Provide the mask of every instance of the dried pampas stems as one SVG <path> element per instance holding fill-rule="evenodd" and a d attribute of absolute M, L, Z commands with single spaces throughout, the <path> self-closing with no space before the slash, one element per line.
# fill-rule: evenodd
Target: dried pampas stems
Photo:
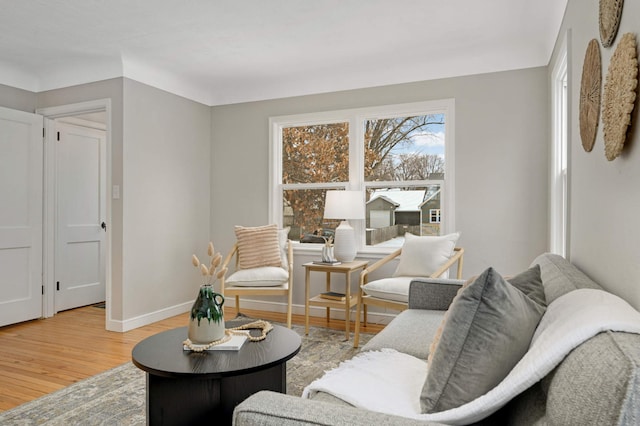
<path fill-rule="evenodd" d="M 638 82 L 638 65 L 635 34 L 631 33 L 624 34 L 611 58 L 605 85 L 603 104 L 603 126 L 606 158 L 611 161 L 620 155 L 626 139 L 628 126 L 631 122 L 631 113 L 634 107 Z"/>
<path fill-rule="evenodd" d="M 589 43 L 586 51 L 583 66 L 580 93 L 579 114 L 580 134 L 584 150 L 590 152 L 593 148 L 596 137 L 600 112 L 602 71 L 601 66 L 601 59 L 599 45 L 597 39 L 592 39 Z"/>

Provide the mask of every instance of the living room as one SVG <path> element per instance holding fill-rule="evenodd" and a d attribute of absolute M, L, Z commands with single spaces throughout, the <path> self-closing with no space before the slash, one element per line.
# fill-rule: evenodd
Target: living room
<path fill-rule="evenodd" d="M 269 222 L 269 139 L 268 118 L 281 115 L 452 98 L 456 101 L 455 227 L 462 233 L 460 244 L 466 248 L 465 276 L 472 276 L 490 265 L 506 273 L 522 269 L 536 255 L 548 249 L 549 207 L 550 72 L 565 37 L 569 42 L 570 135 L 568 258 L 636 307 L 640 306 L 640 291 L 634 284 L 640 273 L 636 267 L 635 227 L 629 226 L 637 212 L 637 202 L 630 187 L 636 179 L 635 157 L 631 155 L 637 135 L 633 124 L 623 156 L 610 163 L 597 154 L 603 150 L 601 127 L 594 152 L 588 154 L 581 148 L 577 117 L 579 84 L 586 41 L 597 36 L 598 2 L 589 7 L 570 1 L 549 64 L 531 68 L 253 102 L 209 107 L 123 77 L 37 93 L 2 85 L 2 106 L 33 112 L 38 108 L 105 98 L 112 98 L 111 183 L 122 187 L 122 199 L 112 201 L 110 229 L 112 233 L 110 307 L 111 328 L 125 330 L 187 308 L 198 283 L 186 284 L 193 277 L 188 263 L 176 260 L 196 251 L 210 239 L 225 252 L 234 242 L 233 225 L 260 225 Z M 633 4 L 629 4 L 620 24 L 620 33 L 635 31 Z M 593 205 L 594 198 L 614 215 L 603 225 L 599 208 Z M 613 50 L 603 48 L 603 75 Z M 313 259 L 316 254 L 296 255 L 297 265 Z M 147 297 L 158 287 L 166 289 L 155 297 Z M 152 197 L 141 196 L 152 187 L 157 187 Z M 294 304 L 303 305 L 300 293 L 294 296 Z M 252 173 L 236 173 L 239 168 Z"/>
<path fill-rule="evenodd" d="M 43 91 L 22 89 L 0 78 L 0 106 L 32 113 L 39 109 L 110 98 L 110 187 L 119 186 L 120 198 L 110 197 L 109 227 L 110 241 L 107 295 L 107 328 L 116 331 L 129 330 L 189 310 L 199 284 L 188 258 L 203 249 L 211 239 L 224 254 L 235 243 L 233 225 L 256 226 L 275 221 L 270 208 L 270 117 L 448 99 L 455 99 L 455 229 L 461 233 L 459 244 L 466 249 L 464 277 L 474 276 L 490 266 L 507 275 L 524 270 L 536 256 L 550 249 L 550 168 L 552 129 L 552 73 L 566 47 L 567 59 L 569 160 L 568 175 L 567 258 L 608 290 L 640 309 L 638 250 L 639 228 L 632 225 L 640 212 L 640 202 L 634 183 L 639 181 L 638 134 L 638 108 L 634 108 L 623 154 L 611 162 L 605 159 L 603 130 L 600 125 L 592 153 L 582 148 L 578 118 L 582 65 L 589 40 L 598 38 L 598 1 L 568 0 L 561 27 L 549 37 L 555 41 L 546 63 L 529 65 L 516 69 L 457 75 L 393 84 L 367 86 L 359 83 L 339 90 L 292 96 L 284 90 L 282 96 L 248 102 L 208 103 L 177 95 L 137 80 L 134 72 Z M 626 33 L 638 32 L 638 4 L 626 2 L 616 42 Z M 295 252 L 295 283 L 304 283 L 303 263 L 317 259 L 320 251 L 301 248 Z M 615 43 L 610 48 L 601 48 L 603 85 L 611 57 L 616 47 Z M 252 308 L 283 311 L 283 303 L 257 299 Z M 295 313 L 302 313 L 304 302 L 303 292 L 294 292 Z M 486 57 L 486 63 L 500 62 L 500 57 Z M 376 259 L 372 253 L 364 259 Z"/>
<path fill-rule="evenodd" d="M 37 93 L 3 84 L 1 102 L 4 107 L 33 112 L 38 108 L 111 98 L 111 185 L 122 187 L 122 198 L 111 200 L 110 223 L 111 236 L 110 277 L 107 293 L 109 329 L 126 330 L 187 309 L 196 287 L 188 262 L 180 261 L 212 239 L 221 250 L 228 250 L 234 242 L 233 225 L 261 225 L 271 220 L 269 207 L 269 118 L 282 115 L 455 98 L 455 227 L 461 234 L 460 244 L 466 248 L 465 276 L 472 276 L 490 265 L 506 273 L 522 269 L 535 255 L 549 249 L 549 165 L 551 125 L 551 72 L 565 39 L 569 56 L 569 142 L 567 258 L 636 307 L 640 306 L 640 291 L 634 284 L 640 273 L 636 266 L 635 228 L 629 226 L 639 209 L 631 186 L 636 180 L 636 158 L 632 155 L 637 135 L 634 119 L 623 155 L 611 163 L 602 159 L 602 131 L 600 126 L 594 152 L 588 154 L 581 148 L 577 116 L 582 57 L 588 40 L 597 36 L 598 2 L 586 7 L 570 1 L 548 65 L 521 69 L 243 103 L 208 106 L 141 83 L 125 76 Z M 635 31 L 634 5 L 629 3 L 620 23 L 620 33 Z M 316 257 L 316 253 L 296 252 L 297 265 Z M 602 49 L 604 82 L 607 61 L 614 49 Z M 600 206 L 613 215 L 603 225 Z M 293 297 L 299 310 L 303 303 L 300 293 Z M 302 281 L 302 270 L 297 270 L 295 282 Z M 153 196 L 143 196 L 151 187 Z M 140 300 L 139 294 L 154 295 Z"/>

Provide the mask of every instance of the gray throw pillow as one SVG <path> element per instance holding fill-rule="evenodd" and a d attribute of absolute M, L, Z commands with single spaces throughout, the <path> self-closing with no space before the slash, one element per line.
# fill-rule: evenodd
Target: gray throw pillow
<path fill-rule="evenodd" d="M 527 351 L 536 328 L 546 308 L 532 300 L 521 291 L 505 281 L 493 268 L 489 268 L 459 294 L 450 307 L 439 344 L 429 361 L 429 369 L 421 395 L 421 407 L 423 413 L 434 413 L 457 407 L 473 400 L 489 391 L 502 381 Z"/>
<path fill-rule="evenodd" d="M 540 265 L 537 264 L 527 270 L 513 277 L 507 279 L 508 282 L 520 290 L 537 303 L 542 306 L 547 306 L 542 280 L 541 278 Z"/>

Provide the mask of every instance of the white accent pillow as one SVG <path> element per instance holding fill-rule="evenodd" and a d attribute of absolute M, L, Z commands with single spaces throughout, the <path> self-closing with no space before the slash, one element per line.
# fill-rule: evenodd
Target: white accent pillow
<path fill-rule="evenodd" d="M 443 236 L 416 236 L 406 232 L 399 263 L 393 276 L 428 277 L 439 269 L 452 255 L 460 234 L 454 233 Z M 440 276 L 443 278 L 448 278 L 448 272 Z"/>
<path fill-rule="evenodd" d="M 270 287 L 282 285 L 288 281 L 288 272 L 281 267 L 266 266 L 249 269 L 243 269 L 235 272 L 226 279 L 225 284 L 230 286 L 253 287 Z"/>
<path fill-rule="evenodd" d="M 365 293 L 374 297 L 389 300 L 403 302 L 407 303 L 410 283 L 415 277 L 397 277 L 393 278 L 387 278 L 374 281 L 368 283 L 362 287 Z"/>

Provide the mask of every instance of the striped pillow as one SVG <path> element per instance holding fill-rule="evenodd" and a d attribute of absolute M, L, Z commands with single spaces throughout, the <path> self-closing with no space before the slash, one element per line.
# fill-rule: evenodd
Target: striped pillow
<path fill-rule="evenodd" d="M 276 224 L 257 227 L 249 227 L 235 226 L 235 230 L 238 246 L 239 262 L 238 269 L 248 269 L 266 266 L 282 266 L 282 262 L 280 252 L 278 234 L 278 229 Z"/>

